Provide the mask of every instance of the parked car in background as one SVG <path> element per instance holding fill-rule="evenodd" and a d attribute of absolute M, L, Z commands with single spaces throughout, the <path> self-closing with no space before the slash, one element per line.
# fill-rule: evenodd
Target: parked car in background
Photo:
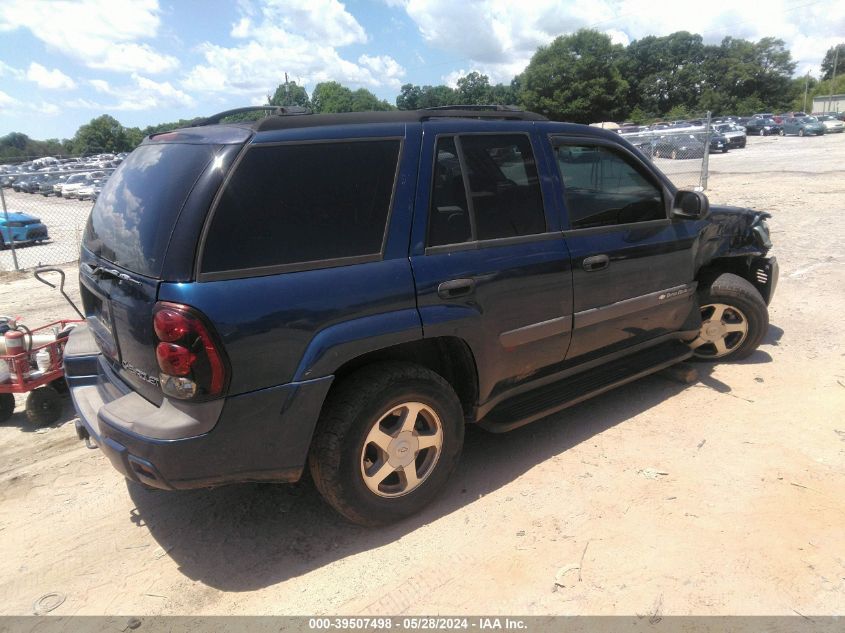
<path fill-rule="evenodd" d="M 779 134 L 783 128 L 770 117 L 765 117 L 755 116 L 745 124 L 746 134 L 763 136 Z"/>
<path fill-rule="evenodd" d="M 102 183 L 104 183 L 106 179 L 104 176 L 99 178 L 94 178 L 77 188 L 74 195 L 80 200 L 95 199 L 94 194 L 96 188 L 102 189 Z"/>
<path fill-rule="evenodd" d="M 15 212 L 8 212 L 8 214 L 0 214 L 0 237 L 3 248 L 8 247 L 14 240 L 14 244 L 39 243 L 49 239 L 47 227 L 38 218 L 25 213 Z"/>
<path fill-rule="evenodd" d="M 712 153 L 716 152 L 725 153 L 729 151 L 729 146 L 727 138 L 719 132 L 712 131 L 709 135 L 709 152 Z M 705 142 L 705 138 L 706 134 L 700 133 L 695 135 L 702 143 Z"/>
<path fill-rule="evenodd" d="M 825 127 L 825 133 L 840 133 L 845 131 L 845 123 L 833 114 L 824 114 L 817 117 L 818 121 Z"/>
<path fill-rule="evenodd" d="M 683 159 L 700 158 L 704 155 L 705 147 L 704 143 L 693 134 L 683 134 L 672 134 L 659 137 L 655 142 L 653 146 L 653 153 L 654 157 L 659 158 Z"/>
<path fill-rule="evenodd" d="M 747 141 L 746 131 L 733 123 L 722 123 L 714 125 L 714 130 L 721 134 L 726 138 L 729 149 L 742 148 L 746 147 Z"/>
<path fill-rule="evenodd" d="M 52 173 L 40 183 L 39 191 L 43 196 L 48 197 L 51 195 L 57 195 L 56 187 L 61 185 L 68 177 L 68 174 Z"/>
<path fill-rule="evenodd" d="M 91 172 L 76 174 L 69 177 L 62 186 L 61 195 L 68 198 L 76 198 L 78 189 L 83 186 L 89 184 L 95 179 L 105 178 L 105 171 L 93 171 Z"/>
<path fill-rule="evenodd" d="M 35 174 L 29 175 L 19 179 L 13 184 L 13 189 L 20 192 L 31 193 L 37 190 L 40 184 L 45 178 L 45 174 L 37 173 Z"/>
<path fill-rule="evenodd" d="M 792 117 L 784 120 L 780 134 L 781 136 L 794 134 L 799 136 L 816 135 L 823 135 L 825 132 L 825 126 L 816 118 L 809 115 L 804 117 Z"/>

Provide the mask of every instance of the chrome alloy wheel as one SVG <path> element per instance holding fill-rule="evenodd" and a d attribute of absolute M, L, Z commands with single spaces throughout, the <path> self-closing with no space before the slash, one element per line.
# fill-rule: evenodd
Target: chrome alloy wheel
<path fill-rule="evenodd" d="M 391 498 L 406 495 L 420 486 L 434 470 L 442 451 L 443 431 L 440 419 L 432 408 L 420 402 L 407 402 L 394 407 L 386 413 L 373 425 L 364 442 L 361 458 L 361 472 L 365 483 L 369 490 L 380 497 Z"/>
<path fill-rule="evenodd" d="M 747 337 L 748 331 L 748 322 L 746 316 L 736 307 L 724 304 L 716 303 L 701 306 L 702 325 L 698 337 L 690 343 L 696 357 L 706 359 L 715 359 L 724 357 L 740 347 Z"/>

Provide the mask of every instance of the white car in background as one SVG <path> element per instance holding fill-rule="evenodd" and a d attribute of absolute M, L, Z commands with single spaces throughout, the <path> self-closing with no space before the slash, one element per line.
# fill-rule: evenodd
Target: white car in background
<path fill-rule="evenodd" d="M 845 131 L 845 122 L 832 115 L 823 114 L 817 116 L 818 121 L 825 127 L 825 133 L 840 133 Z"/>
<path fill-rule="evenodd" d="M 61 196 L 67 198 L 74 198 L 78 197 L 78 192 L 79 188 L 90 183 L 94 180 L 105 177 L 105 171 L 96 171 L 92 172 L 76 174 L 69 177 L 61 186 Z"/>

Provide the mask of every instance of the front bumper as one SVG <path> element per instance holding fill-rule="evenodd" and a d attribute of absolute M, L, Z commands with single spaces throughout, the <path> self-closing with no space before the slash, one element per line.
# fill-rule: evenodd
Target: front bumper
<path fill-rule="evenodd" d="M 218 414 L 208 407 L 165 402 L 159 407 L 136 394 L 116 375 L 98 349 L 86 326 L 80 326 L 72 333 L 65 352 L 65 373 L 73 403 L 79 418 L 75 425 L 80 439 L 95 443 L 104 453 L 116 469 L 129 479 L 151 487 L 168 490 L 198 488 L 247 481 L 289 482 L 298 480 L 305 464 L 312 434 L 333 376 L 297 383 L 291 383 L 227 398 L 215 404 Z"/>
<path fill-rule="evenodd" d="M 779 277 L 779 266 L 776 257 L 757 257 L 752 260 L 750 265 L 751 281 L 758 290 L 765 301 L 768 306 L 774 295 L 777 285 Z"/>

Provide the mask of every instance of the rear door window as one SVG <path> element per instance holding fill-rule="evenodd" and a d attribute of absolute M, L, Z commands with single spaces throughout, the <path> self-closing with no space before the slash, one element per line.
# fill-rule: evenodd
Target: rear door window
<path fill-rule="evenodd" d="M 546 229 L 545 216 L 536 163 L 529 138 L 523 134 L 501 135 L 477 134 L 438 138 L 429 220 L 428 247 L 467 242 L 515 237 L 544 233 Z"/>
<path fill-rule="evenodd" d="M 206 235 L 201 266 L 202 273 L 218 273 L 276 269 L 309 268 L 350 263 L 350 258 L 368 257 L 379 258 L 382 251 L 400 151 L 400 141 L 396 139 L 269 145 L 256 145 L 248 150 L 223 190 Z"/>

